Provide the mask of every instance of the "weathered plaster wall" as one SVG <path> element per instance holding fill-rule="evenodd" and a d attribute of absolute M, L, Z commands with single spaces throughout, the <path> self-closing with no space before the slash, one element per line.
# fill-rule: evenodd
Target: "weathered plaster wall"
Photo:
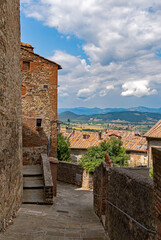
<path fill-rule="evenodd" d="M 21 112 L 21 88 L 20 65 L 20 27 L 19 4 L 19 0 L 1 0 L 0 5 L 0 230 L 6 227 L 9 222 L 12 222 L 12 218 L 14 217 L 21 203 L 22 199 L 22 172 L 21 174 L 22 166 L 22 143 Z"/>
<path fill-rule="evenodd" d="M 151 179 L 129 171 L 121 168 L 105 168 L 101 165 L 94 174 L 94 207 L 95 211 L 100 218 L 105 214 L 105 228 L 109 235 L 110 239 L 115 240 L 143 240 L 154 239 L 155 235 L 149 233 L 138 225 L 124 214 L 122 213 L 124 212 L 143 225 L 147 228 L 155 231 L 155 213 L 153 197 L 153 183 Z M 103 172 L 102 168 L 107 169 Z"/>
<path fill-rule="evenodd" d="M 77 161 L 80 160 L 80 159 L 82 156 L 83 155 L 87 152 L 87 149 L 71 149 L 71 155 L 70 156 L 73 161 Z"/>
<path fill-rule="evenodd" d="M 129 156 L 128 165 L 133 167 L 136 166 L 142 165 L 147 166 L 148 164 L 148 162 L 147 153 L 131 152 L 130 152 Z"/>
<path fill-rule="evenodd" d="M 57 85 L 58 65 L 51 63 L 35 54 L 26 50 L 22 46 L 21 51 L 21 60 L 22 82 L 22 100 L 23 122 L 23 154 L 24 164 L 38 164 L 41 160 L 40 153 L 47 153 L 50 148 L 50 156 L 56 156 L 57 146 L 57 126 L 56 122 L 57 118 Z M 23 70 L 23 61 L 27 61 L 31 64 L 28 70 Z M 36 127 L 36 119 L 42 119 L 41 127 Z"/>

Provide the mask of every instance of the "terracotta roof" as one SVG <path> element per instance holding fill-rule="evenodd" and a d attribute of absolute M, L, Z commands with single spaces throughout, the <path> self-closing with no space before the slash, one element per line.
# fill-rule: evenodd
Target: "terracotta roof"
<path fill-rule="evenodd" d="M 58 66 L 58 69 L 62 69 L 61 65 L 60 65 L 55 62 L 41 56 L 33 52 L 29 51 L 26 47 L 35 49 L 34 48 L 33 46 L 32 48 L 32 45 L 26 43 L 22 43 L 21 41 L 21 48 L 26 51 L 29 52 L 31 53 L 29 54 L 32 54 L 44 60 L 49 62 L 50 63 L 54 64 Z"/>
<path fill-rule="evenodd" d="M 161 120 L 160 120 L 147 132 L 144 136 L 144 137 L 151 138 L 161 138 Z"/>
<path fill-rule="evenodd" d="M 101 140 L 98 132 L 83 132 L 73 131 L 70 133 L 66 132 L 66 130 L 61 130 L 62 134 L 67 137 L 69 138 L 70 144 L 71 149 L 86 149 L 92 146 L 98 146 L 100 142 L 109 138 L 116 137 L 118 137 L 123 142 L 123 146 L 128 150 L 130 151 L 147 152 L 147 145 L 146 138 L 134 134 L 134 132 L 129 131 L 113 130 L 109 130 L 105 132 L 102 132 L 101 136 Z"/>
<path fill-rule="evenodd" d="M 24 47 L 26 47 L 34 49 L 35 48 L 31 45 L 30 44 L 21 42 L 21 46 Z"/>

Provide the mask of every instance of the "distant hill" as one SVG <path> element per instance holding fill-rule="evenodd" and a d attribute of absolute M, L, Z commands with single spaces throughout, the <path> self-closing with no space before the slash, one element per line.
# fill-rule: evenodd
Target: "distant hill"
<path fill-rule="evenodd" d="M 66 120 L 69 119 L 72 121 L 88 121 L 91 119 L 93 120 L 108 121 L 118 120 L 132 122 L 156 122 L 161 119 L 161 114 L 157 113 L 140 112 L 136 111 L 127 111 L 117 112 L 113 112 L 102 114 L 84 115 L 78 115 L 69 111 L 67 111 L 59 114 L 60 120 L 64 121 L 68 121 Z"/>
<path fill-rule="evenodd" d="M 58 111 L 59 114 L 63 112 L 69 111 L 70 112 L 74 113 L 78 115 L 86 115 L 103 114 L 113 112 L 118 112 L 133 111 L 144 112 L 157 113 L 161 113 L 161 108 L 149 108 L 142 106 L 138 106 L 140 107 L 124 108 L 103 108 L 105 109 L 97 108 L 87 108 L 83 107 L 71 108 L 59 108 Z"/>

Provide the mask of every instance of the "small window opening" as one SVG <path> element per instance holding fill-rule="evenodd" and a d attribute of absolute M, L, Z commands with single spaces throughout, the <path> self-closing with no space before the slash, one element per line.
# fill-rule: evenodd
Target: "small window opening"
<path fill-rule="evenodd" d="M 36 125 L 37 127 L 41 127 L 42 121 L 42 119 L 37 119 L 36 121 Z"/>
<path fill-rule="evenodd" d="M 48 85 L 44 85 L 44 88 L 47 89 L 48 89 Z"/>
<path fill-rule="evenodd" d="M 87 139 L 91 136 L 90 135 L 84 134 L 83 137 L 83 139 Z"/>
<path fill-rule="evenodd" d="M 23 61 L 23 70 L 25 71 L 29 71 L 30 69 L 30 62 L 28 61 Z"/>

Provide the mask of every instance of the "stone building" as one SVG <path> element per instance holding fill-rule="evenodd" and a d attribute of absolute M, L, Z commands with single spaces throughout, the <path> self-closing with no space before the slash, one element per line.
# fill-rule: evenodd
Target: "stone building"
<path fill-rule="evenodd" d="M 153 163 L 152 158 L 152 148 L 155 147 L 161 147 L 161 120 L 159 120 L 144 136 L 146 137 L 148 145 L 148 167 L 152 167 Z"/>
<path fill-rule="evenodd" d="M 21 43 L 21 61 L 22 83 L 22 104 L 23 126 L 23 161 L 24 165 L 31 164 L 36 164 L 40 163 L 40 154 L 45 152 L 49 156 L 56 156 L 57 146 L 57 98 L 58 76 L 58 70 L 62 68 L 60 65 L 41 56 L 33 52 L 33 48 L 30 44 Z"/>
<path fill-rule="evenodd" d="M 147 147 L 146 138 L 141 136 L 138 132 L 137 135 L 135 132 L 118 130 L 108 130 L 101 133 L 102 132 L 82 132 L 74 131 L 70 129 L 70 132 L 67 128 L 67 130 L 61 130 L 62 134 L 67 137 L 69 138 L 71 151 L 71 156 L 72 160 L 76 161 L 79 160 L 82 155 L 86 153 L 88 148 L 93 146 L 97 146 L 103 141 L 107 139 L 114 138 L 120 139 L 123 143 L 123 146 L 128 150 L 126 151 L 129 156 L 128 164 L 131 166 L 147 165 Z"/>
<path fill-rule="evenodd" d="M 19 0 L 1 0 L 0 5 L 0 230 L 6 227 L 9 222 L 12 222 L 12 219 L 15 215 L 22 201 L 22 150 L 22 139 L 21 116 L 21 98 L 20 53 L 20 27 L 19 4 Z"/>

